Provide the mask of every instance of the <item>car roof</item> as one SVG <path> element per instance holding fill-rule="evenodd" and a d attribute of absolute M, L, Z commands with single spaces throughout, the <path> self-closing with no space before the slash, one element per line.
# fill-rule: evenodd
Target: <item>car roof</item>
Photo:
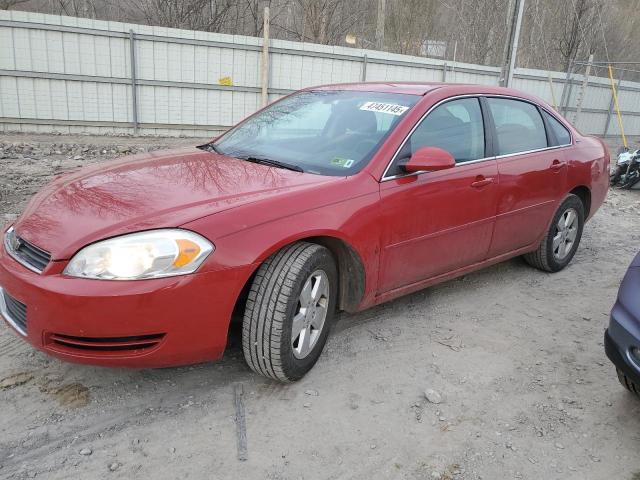
<path fill-rule="evenodd" d="M 391 93 L 406 94 L 423 96 L 433 91 L 443 89 L 449 95 L 473 94 L 484 95 L 500 95 L 513 96 L 533 101 L 537 103 L 544 102 L 537 97 L 515 89 L 489 85 L 431 82 L 357 82 L 316 86 L 303 89 L 308 91 L 345 90 Z"/>
<path fill-rule="evenodd" d="M 324 91 L 329 90 L 348 90 L 404 94 L 423 95 L 428 92 L 447 85 L 447 84 L 435 82 L 358 82 L 356 83 L 347 83 L 324 85 L 306 88 L 305 90 L 320 90 Z"/>

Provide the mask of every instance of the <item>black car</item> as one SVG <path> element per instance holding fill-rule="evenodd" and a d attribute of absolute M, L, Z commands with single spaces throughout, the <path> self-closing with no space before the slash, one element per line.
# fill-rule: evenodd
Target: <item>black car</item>
<path fill-rule="evenodd" d="M 619 380 L 624 387 L 640 397 L 640 252 L 632 262 L 623 280 L 619 290 L 617 300 L 611 312 L 609 326 L 605 333 L 605 350 L 608 357 L 616 367 Z"/>

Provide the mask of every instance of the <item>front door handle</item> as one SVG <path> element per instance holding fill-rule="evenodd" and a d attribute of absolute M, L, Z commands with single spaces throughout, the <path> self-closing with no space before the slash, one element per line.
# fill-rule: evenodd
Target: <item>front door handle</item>
<path fill-rule="evenodd" d="M 550 168 L 554 171 L 558 171 L 562 169 L 562 168 L 566 166 L 566 162 L 562 162 L 556 159 L 555 160 L 554 159 Z"/>
<path fill-rule="evenodd" d="M 475 188 L 480 188 L 484 187 L 493 183 L 494 179 L 490 177 L 488 178 L 483 177 L 485 176 L 480 175 L 478 176 L 477 176 L 475 180 L 475 181 L 470 185 Z"/>

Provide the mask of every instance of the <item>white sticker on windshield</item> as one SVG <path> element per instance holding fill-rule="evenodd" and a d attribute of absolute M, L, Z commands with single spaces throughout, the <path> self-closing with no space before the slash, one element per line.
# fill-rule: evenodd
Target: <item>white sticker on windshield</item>
<path fill-rule="evenodd" d="M 361 106 L 360 110 L 370 111 L 400 116 L 410 108 L 405 106 L 394 104 L 374 102 L 367 102 Z"/>

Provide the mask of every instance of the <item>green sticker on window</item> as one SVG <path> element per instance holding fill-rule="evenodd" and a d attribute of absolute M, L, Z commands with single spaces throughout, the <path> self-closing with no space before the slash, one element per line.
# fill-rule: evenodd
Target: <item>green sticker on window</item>
<path fill-rule="evenodd" d="M 339 166 L 345 168 L 349 168 L 354 164 L 354 160 L 339 157 L 335 157 L 331 160 L 331 164 L 335 166 Z"/>

